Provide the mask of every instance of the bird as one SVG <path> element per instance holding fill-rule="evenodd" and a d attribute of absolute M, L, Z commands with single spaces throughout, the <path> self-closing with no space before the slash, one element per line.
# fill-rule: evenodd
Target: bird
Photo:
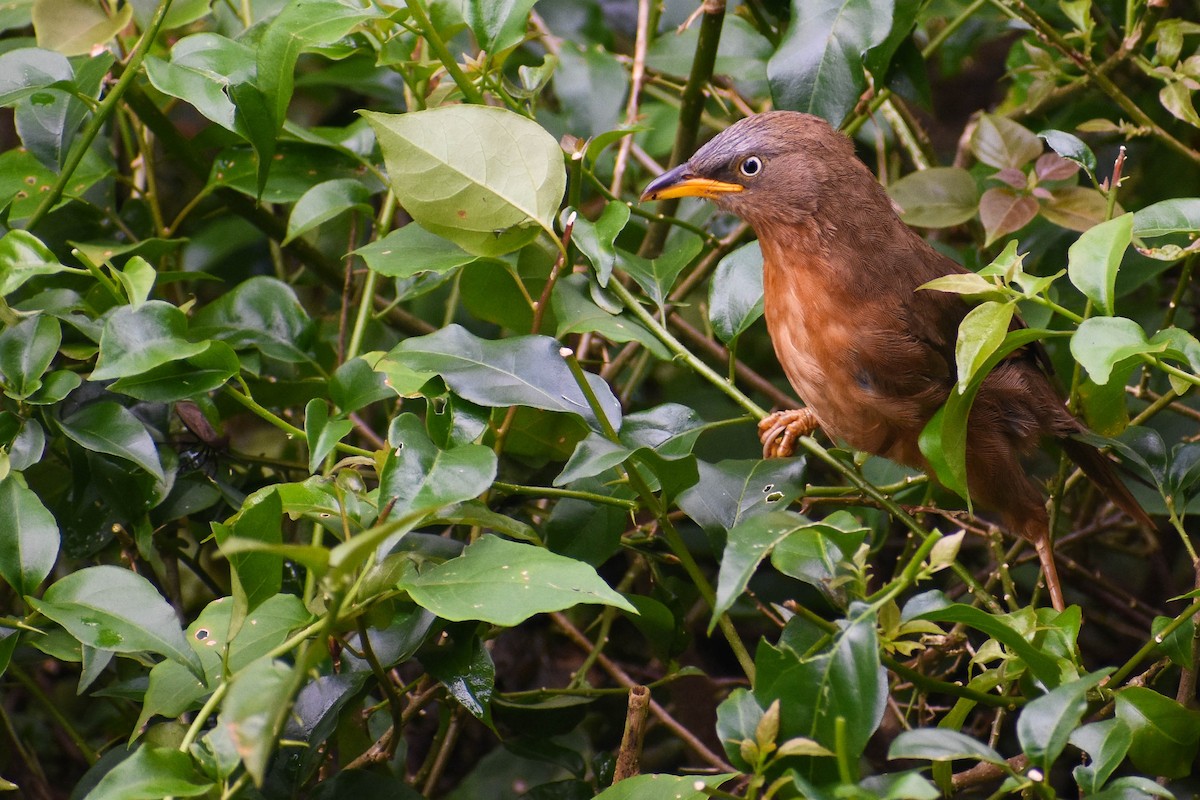
<path fill-rule="evenodd" d="M 819 116 L 793 111 L 775 111 L 744 117 L 718 134 L 686 161 L 654 178 L 641 195 L 642 202 L 689 196 L 707 199 L 751 225 L 763 253 L 764 317 L 777 359 L 805 407 L 771 413 L 758 425 L 765 458 L 792 455 L 797 438 L 821 429 L 836 441 L 934 475 L 918 444 L 921 431 L 947 399 L 956 382 L 955 347 L 960 322 L 972 307 L 960 294 L 920 289 L 932 279 L 967 271 L 902 222 L 889 195 L 855 153 L 851 140 Z M 1111 457 L 1079 438 L 1087 429 L 1067 408 L 1044 350 L 1037 342 L 1011 353 L 984 378 L 968 417 L 966 456 L 968 494 L 977 507 L 997 514 L 1006 530 L 1031 542 L 1037 553 L 1053 608 L 1064 610 L 1065 602 L 1054 559 L 1048 513 L 1041 485 L 1027 472 L 1024 461 L 1048 441 L 1054 441 L 1120 509 L 1148 530 L 1154 525 L 1116 473 Z"/>

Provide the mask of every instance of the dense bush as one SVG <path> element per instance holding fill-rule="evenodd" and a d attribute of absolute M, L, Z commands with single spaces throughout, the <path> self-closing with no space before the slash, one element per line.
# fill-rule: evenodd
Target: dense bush
<path fill-rule="evenodd" d="M 269 0 L 102 3 L 81 0 L 19 0 L 0 7 L 0 93 L 7 145 L 0 157 L 0 376 L 0 786 L 31 798 L 288 797 L 624 798 L 725 797 L 933 798 L 939 795 L 1133 797 L 1190 793 L 1200 734 L 1196 704 L 1197 562 L 1185 516 L 1200 487 L 1194 270 L 1200 224 L 1199 25 L 1189 2 L 1090 0 L 745 0 L 742 4 L 597 0 Z M 793 459 L 761 460 L 753 424 L 768 408 L 794 405 L 762 326 L 761 256 L 748 227 L 701 202 L 638 204 L 639 189 L 736 118 L 771 107 L 812 111 L 843 127 L 913 225 L 976 273 L 941 286 L 980 303 L 961 328 L 958 393 L 925 433 L 940 482 L 808 437 Z M 1031 549 L 960 508 L 963 422 L 973 388 L 1001 353 L 1035 337 L 1050 350 L 1071 405 L 1118 455 L 1160 532 L 1139 531 L 1054 453 L 1043 461 L 1069 609 L 1047 609 Z M 1007 333 L 1015 311 L 1030 331 Z"/>

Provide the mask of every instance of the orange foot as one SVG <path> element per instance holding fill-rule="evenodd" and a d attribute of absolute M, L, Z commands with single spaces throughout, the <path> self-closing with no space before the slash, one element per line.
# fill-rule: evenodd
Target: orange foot
<path fill-rule="evenodd" d="M 820 425 L 814 412 L 809 408 L 775 411 L 759 422 L 758 427 L 760 440 L 763 444 L 763 458 L 792 456 L 795 451 L 795 442 L 799 437 L 809 435 Z"/>

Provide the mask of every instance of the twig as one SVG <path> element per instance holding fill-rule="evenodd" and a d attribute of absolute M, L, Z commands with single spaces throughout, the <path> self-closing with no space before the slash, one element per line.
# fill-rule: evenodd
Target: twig
<path fill-rule="evenodd" d="M 639 112 L 641 91 L 645 76 L 645 62 L 649 39 L 650 0 L 638 0 L 637 25 L 633 59 L 631 67 L 631 81 L 625 115 L 625 127 L 631 127 L 636 123 Z M 611 185 L 611 192 L 620 195 L 626 166 L 634 136 L 625 136 L 621 141 L 615 158 L 613 178 Z"/>
<path fill-rule="evenodd" d="M 629 689 L 628 708 L 623 736 L 617 756 L 613 780 L 613 784 L 640 773 L 639 764 L 645 732 L 645 726 L 650 698 L 650 691 L 645 685 L 635 685 Z"/>

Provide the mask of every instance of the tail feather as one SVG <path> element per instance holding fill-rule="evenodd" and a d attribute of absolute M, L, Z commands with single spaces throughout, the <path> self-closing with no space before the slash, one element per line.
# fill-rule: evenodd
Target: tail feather
<path fill-rule="evenodd" d="M 1119 477 L 1109 456 L 1089 443 L 1068 437 L 1060 440 L 1064 451 L 1105 494 L 1110 500 L 1142 527 L 1153 530 L 1156 526 Z"/>

